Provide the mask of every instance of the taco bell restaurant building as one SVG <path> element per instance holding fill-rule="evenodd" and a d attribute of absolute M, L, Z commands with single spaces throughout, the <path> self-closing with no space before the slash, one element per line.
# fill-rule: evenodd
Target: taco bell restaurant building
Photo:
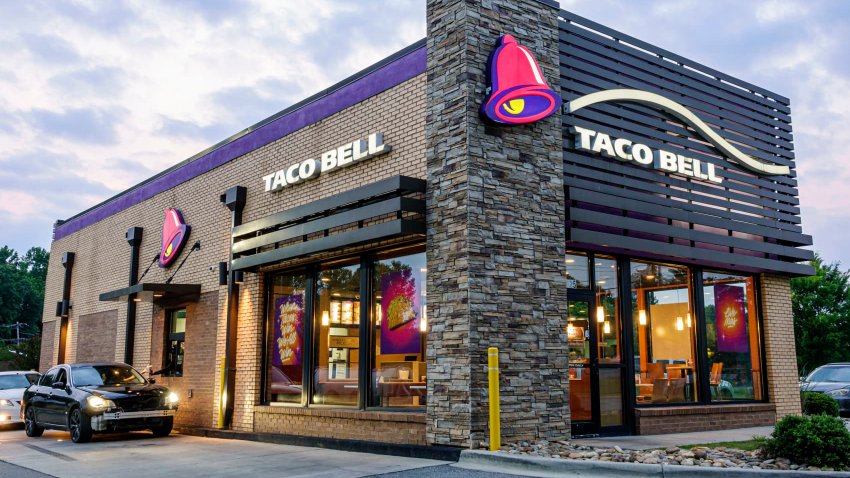
<path fill-rule="evenodd" d="M 809 274 L 812 238 L 802 233 L 788 98 L 570 13 L 548 0 L 495 0 L 485 3 L 429 0 L 427 38 L 96 206 L 55 224 L 46 294 L 41 369 L 64 362 L 125 361 L 144 371 L 148 366 L 182 398 L 175 426 L 410 444 L 482 447 L 488 440 L 487 348 L 499 347 L 502 442 L 594 434 L 652 434 L 765 425 L 800 411 L 789 278 Z"/>

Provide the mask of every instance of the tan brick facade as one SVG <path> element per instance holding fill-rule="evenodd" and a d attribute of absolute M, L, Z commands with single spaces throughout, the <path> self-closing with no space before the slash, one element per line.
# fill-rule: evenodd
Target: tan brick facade
<path fill-rule="evenodd" d="M 126 287 L 130 249 L 123 235 L 130 226 L 144 227 L 139 266 L 141 274 L 158 251 L 165 207 L 177 207 L 192 228 L 188 244 L 201 241 L 201 250 L 194 251 L 172 282 L 202 285 L 202 300 L 187 310 L 185 377 L 161 379 L 180 393 L 182 405 L 175 421 L 179 425 L 214 427 L 218 420 L 219 358 L 224 355 L 224 327 L 226 288 L 218 285 L 217 263 L 228 259 L 230 213 L 218 198 L 227 189 L 238 184 L 249 188 L 244 223 L 389 177 L 400 175 L 424 178 L 425 75 L 420 75 L 317 122 L 52 243 L 45 298 L 41 372 L 56 364 L 59 329 L 54 304 L 61 299 L 64 273 L 60 258 L 65 251 L 77 253 L 72 276 L 71 303 L 65 361 L 70 362 L 92 357 L 123 360 L 126 302 L 99 302 L 98 294 Z M 261 339 L 264 320 L 262 274 L 247 274 L 246 282 L 240 287 L 235 408 L 233 429 L 251 432 L 254 428 L 254 406 L 260 402 Z M 393 150 L 388 154 L 341 169 L 275 193 L 265 193 L 261 176 L 359 138 L 380 131 Z M 162 361 L 164 310 L 145 301 L 137 304 L 133 365 L 141 370 L 149 364 L 156 368 Z M 143 282 L 164 282 L 175 270 L 153 266 Z M 108 329 L 109 345 L 91 320 L 109 315 L 112 323 L 99 322 Z"/>
<path fill-rule="evenodd" d="M 788 415 L 799 415 L 801 411 L 799 380 L 797 367 L 790 285 L 790 277 L 770 274 L 761 274 L 761 295 L 768 392 L 769 401 L 776 405 L 776 420 Z"/>
<path fill-rule="evenodd" d="M 85 362 L 114 361 L 114 355 L 113 347 L 116 339 L 116 329 L 117 309 L 80 316 L 79 318 L 78 325 L 79 336 L 89 338 L 86 342 L 86 347 L 79 348 L 77 352 L 76 361 Z"/>
<path fill-rule="evenodd" d="M 167 314 L 171 311 L 182 307 L 186 308 L 185 354 L 183 368 L 183 376 L 176 377 L 170 376 L 157 377 L 158 382 L 168 387 L 181 397 L 180 409 L 175 422 L 176 427 L 194 426 L 199 427 L 208 427 L 212 422 L 216 372 L 218 368 L 216 358 L 216 341 L 218 301 L 219 294 L 215 292 L 208 292 L 201 295 L 200 301 L 177 304 L 167 307 L 154 306 L 154 311 L 151 332 L 152 340 L 150 344 L 150 363 L 155 371 L 164 367 L 164 349 L 167 333 Z"/>

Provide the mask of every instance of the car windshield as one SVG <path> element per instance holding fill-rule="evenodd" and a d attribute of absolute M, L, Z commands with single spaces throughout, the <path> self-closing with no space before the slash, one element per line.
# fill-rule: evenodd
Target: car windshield
<path fill-rule="evenodd" d="M 105 365 L 96 365 L 72 368 L 72 375 L 74 386 L 118 386 L 136 384 L 142 384 L 146 382 L 144 378 L 136 371 L 132 368 L 127 366 Z"/>
<path fill-rule="evenodd" d="M 0 390 L 11 389 L 23 388 L 27 388 L 30 384 L 29 380 L 23 375 L 0 375 Z"/>
<path fill-rule="evenodd" d="M 840 382 L 843 383 L 845 382 L 850 383 L 850 367 L 825 367 L 815 371 L 808 377 L 806 381 L 811 382 L 832 382 L 836 383 Z"/>

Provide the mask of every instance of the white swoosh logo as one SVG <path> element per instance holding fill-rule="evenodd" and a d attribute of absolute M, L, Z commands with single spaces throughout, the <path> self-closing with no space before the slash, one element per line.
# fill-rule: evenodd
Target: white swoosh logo
<path fill-rule="evenodd" d="M 585 95 L 567 103 L 566 108 L 566 113 L 572 113 L 580 109 L 597 103 L 619 101 L 629 101 L 656 107 L 667 111 L 683 121 L 723 153 L 734 159 L 742 166 L 754 172 L 764 175 L 789 175 L 791 169 L 787 166 L 765 163 L 742 152 L 718 134 L 709 126 L 684 106 L 663 96 L 654 93 L 632 89 L 611 89 Z"/>

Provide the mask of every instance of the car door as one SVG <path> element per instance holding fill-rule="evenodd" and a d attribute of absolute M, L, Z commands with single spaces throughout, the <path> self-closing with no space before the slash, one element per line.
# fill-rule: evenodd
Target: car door
<path fill-rule="evenodd" d="M 52 385 L 60 368 L 54 367 L 43 375 L 37 385 L 33 387 L 33 394 L 29 401 L 28 406 L 34 410 L 37 422 L 41 424 L 50 422 L 49 411 L 45 408 L 47 395 L 47 392 L 52 390 Z"/>
<path fill-rule="evenodd" d="M 66 367 L 58 367 L 56 377 L 50 388 L 46 391 L 47 395 L 44 402 L 44 408 L 47 412 L 45 421 L 54 425 L 67 426 L 67 411 L 69 407 L 69 401 L 71 396 L 68 371 Z M 61 383 L 66 385 L 61 388 L 55 388 L 55 385 Z"/>

